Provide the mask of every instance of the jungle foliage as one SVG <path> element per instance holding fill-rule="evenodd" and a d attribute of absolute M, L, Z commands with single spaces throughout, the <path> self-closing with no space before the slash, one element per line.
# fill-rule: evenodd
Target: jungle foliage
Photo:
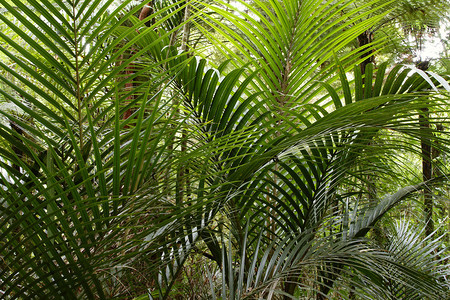
<path fill-rule="evenodd" d="M 432 189 L 434 197 L 446 205 L 448 185 L 446 160 L 449 153 L 448 76 L 405 65 L 392 66 L 381 62 L 362 64 L 387 42 L 382 37 L 354 48 L 357 38 L 390 16 L 399 1 L 357 0 L 180 1 L 166 0 L 145 2 L 104 0 L 0 0 L 3 10 L 0 15 L 0 98 L 2 102 L 0 132 L 0 297 L 10 299 L 104 299 L 108 298 L 173 299 L 181 298 L 200 299 L 449 299 L 448 239 L 438 226 L 432 235 L 423 234 L 419 205 L 422 189 Z M 414 169 L 422 155 L 422 143 L 432 146 L 434 177 L 424 182 Z"/>

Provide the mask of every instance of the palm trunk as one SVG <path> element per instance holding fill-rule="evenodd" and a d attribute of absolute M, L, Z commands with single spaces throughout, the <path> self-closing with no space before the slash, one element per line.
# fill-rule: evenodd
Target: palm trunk
<path fill-rule="evenodd" d="M 182 39 L 181 49 L 184 51 L 187 51 L 188 47 L 187 47 L 190 36 L 190 24 L 188 21 L 190 17 L 190 7 L 189 2 L 191 1 L 187 0 L 186 3 L 184 18 L 183 32 Z"/>
<path fill-rule="evenodd" d="M 153 13 L 153 0 L 143 7 L 141 11 L 139 16 L 139 20 L 143 20 L 149 16 Z M 130 75 L 134 74 L 135 70 L 134 65 L 132 62 L 125 70 L 125 74 Z M 125 120 L 129 118 L 133 113 L 134 109 L 130 108 L 124 113 L 123 118 Z M 125 89 L 128 93 L 128 91 L 132 91 L 134 87 L 134 82 L 130 82 L 125 84 Z M 146 26 L 150 27 L 154 22 L 154 18 L 150 23 L 150 21 L 146 22 Z M 133 100 L 135 96 L 136 95 L 132 95 L 128 97 L 127 96 L 127 100 Z M 132 56 L 134 51 L 131 51 L 130 57 L 131 56 Z"/>
<path fill-rule="evenodd" d="M 358 44 L 359 48 L 365 48 L 360 50 L 361 54 L 361 59 L 365 59 L 360 63 L 361 74 L 365 75 L 366 66 L 371 63 L 375 63 L 374 62 L 373 50 L 367 50 L 367 48 L 366 48 L 369 44 L 373 42 L 373 35 L 371 31 L 367 30 L 366 30 L 358 36 Z"/>
<path fill-rule="evenodd" d="M 432 160 L 431 156 L 432 152 L 431 141 L 429 137 L 426 136 L 421 138 L 422 169 L 422 175 L 423 181 L 429 181 L 432 177 Z M 433 198 L 431 189 L 426 185 L 423 192 L 424 194 L 424 205 L 425 221 L 426 225 L 425 230 L 426 235 L 430 235 L 434 231 L 433 214 Z M 430 127 L 429 119 L 430 115 L 429 109 L 427 107 L 422 109 L 422 113 L 419 117 L 419 123 L 421 131 L 425 133 L 425 135 L 429 133 Z M 429 62 L 425 61 L 423 62 L 421 61 L 416 64 L 418 68 L 424 71 L 428 70 Z"/>
<path fill-rule="evenodd" d="M 423 181 L 429 181 L 432 177 L 431 147 L 431 146 L 429 137 L 425 137 L 421 139 L 422 166 L 422 173 Z M 433 214 L 433 202 L 432 191 L 427 185 L 424 190 L 424 201 L 425 223 L 426 223 L 425 232 L 428 236 L 430 234 L 434 231 Z M 422 109 L 422 113 L 419 117 L 419 122 L 421 130 L 428 131 L 430 127 L 429 120 L 429 109 L 427 108 Z"/>
<path fill-rule="evenodd" d="M 143 20 L 152 14 L 153 14 L 154 10 L 154 5 L 153 1 L 150 1 L 148 4 L 143 7 L 141 11 L 139 16 L 139 20 Z M 155 20 L 153 17 L 152 20 L 145 23 L 147 27 L 148 27 L 152 26 L 155 22 Z"/>

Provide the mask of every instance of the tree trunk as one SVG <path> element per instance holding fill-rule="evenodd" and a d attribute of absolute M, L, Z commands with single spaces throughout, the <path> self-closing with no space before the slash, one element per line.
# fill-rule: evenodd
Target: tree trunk
<path fill-rule="evenodd" d="M 150 1 L 148 4 L 143 7 L 139 15 L 139 20 L 143 20 L 149 16 L 153 13 L 153 1 Z M 126 74 L 131 76 L 131 75 L 135 73 L 135 68 L 133 63 L 129 63 L 131 64 L 126 68 L 125 73 Z M 123 118 L 125 120 L 129 118 L 133 113 L 134 109 L 130 108 L 124 113 Z M 128 91 L 132 91 L 134 87 L 134 82 L 129 82 L 125 84 L 125 90 Z M 151 22 L 149 21 L 145 23 L 147 27 L 150 27 L 156 21 L 152 18 Z M 133 100 L 135 96 L 136 95 L 132 95 L 128 97 L 127 96 L 127 100 Z M 132 50 L 130 56 L 133 56 L 133 52 Z"/>
<path fill-rule="evenodd" d="M 154 5 L 153 1 L 149 1 L 148 4 L 143 7 L 141 11 L 139 16 L 139 20 L 143 20 L 152 14 L 153 14 L 154 10 Z M 147 27 L 151 27 L 155 22 L 155 20 L 153 17 L 152 20 L 145 23 Z"/>
<path fill-rule="evenodd" d="M 432 177 L 432 160 L 431 156 L 432 152 L 431 143 L 430 137 L 425 136 L 421 138 L 422 169 L 422 173 L 423 181 L 429 181 Z M 425 233 L 429 235 L 434 231 L 433 214 L 433 198 L 431 189 L 426 185 L 423 194 L 424 192 L 424 205 L 425 221 L 426 225 L 425 229 Z M 430 115 L 428 107 L 422 109 L 422 113 L 419 117 L 419 122 L 420 128 L 426 135 L 430 128 L 429 117 Z M 428 70 L 429 62 L 427 61 L 420 61 L 416 63 L 417 68 L 424 71 Z"/>
<path fill-rule="evenodd" d="M 365 73 L 366 67 L 369 63 L 373 63 L 374 61 L 373 50 L 367 50 L 367 45 L 368 45 L 373 42 L 373 34 L 370 30 L 366 30 L 358 36 L 358 44 L 359 48 L 365 48 L 360 50 L 361 54 L 360 59 L 364 59 L 360 64 L 361 74 L 364 75 Z"/>

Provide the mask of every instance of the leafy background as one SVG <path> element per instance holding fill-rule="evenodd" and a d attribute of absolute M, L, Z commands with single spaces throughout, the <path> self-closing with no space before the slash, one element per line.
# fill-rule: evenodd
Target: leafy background
<path fill-rule="evenodd" d="M 331 1 L 150 1 L 106 1 L 2 0 L 0 62 L 1 111 L 0 176 L 0 295 L 4 298 L 109 298 L 214 299 L 219 298 L 444 299 L 448 297 L 448 219 L 447 180 L 448 109 L 447 102 L 450 89 L 444 59 L 427 70 L 421 59 L 415 66 L 389 65 L 407 50 L 400 50 L 401 40 L 392 41 L 390 32 L 421 35 L 434 31 L 449 6 L 438 1 Z M 421 175 L 420 162 L 432 164 L 433 176 Z M 429 218 L 420 222 L 423 208 Z"/>

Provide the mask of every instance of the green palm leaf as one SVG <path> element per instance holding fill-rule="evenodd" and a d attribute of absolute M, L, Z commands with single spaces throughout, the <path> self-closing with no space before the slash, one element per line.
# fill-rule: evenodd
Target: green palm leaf
<path fill-rule="evenodd" d="M 428 296 L 437 289 L 430 286 L 435 274 L 424 267 L 421 276 L 414 277 L 414 264 L 401 265 L 402 252 L 371 250 L 363 235 L 394 205 L 411 193 L 411 189 L 371 204 L 371 210 L 355 208 L 355 224 L 339 215 L 339 206 L 353 195 L 345 189 L 362 188 L 364 176 L 381 167 L 380 158 L 397 149 L 417 153 L 419 138 L 433 138 L 433 129 L 423 133 L 414 119 L 425 106 L 436 112 L 429 121 L 447 123 L 442 99 L 430 97 L 449 87 L 446 79 L 434 74 L 396 67 L 386 76 L 387 65 L 368 65 L 363 75 L 356 67 L 354 81 L 347 79 L 346 70 L 363 59 L 358 49 L 343 55 L 348 43 L 385 16 L 388 3 L 369 2 L 358 8 L 349 1 L 268 1 L 240 2 L 249 12 L 233 13 L 230 3 L 203 1 L 171 1 L 151 2 L 154 11 L 142 21 L 135 16 L 148 2 L 132 6 L 132 1 L 124 1 L 115 8 L 115 1 L 0 1 L 9 12 L 0 12 L 0 18 L 9 31 L 1 33 L 0 95 L 23 110 L 22 116 L 6 110 L 1 112 L 8 122 L 0 125 L 0 241 L 2 298 L 97 298 L 130 297 L 145 294 L 163 299 L 172 298 L 187 261 L 199 252 L 221 268 L 222 298 L 270 297 L 277 293 L 286 297 L 326 295 L 331 291 L 346 296 L 339 287 L 348 277 L 357 293 L 375 295 L 383 279 L 396 280 L 389 272 L 394 269 L 404 284 L 399 295 L 424 278 L 415 293 Z M 202 35 L 226 57 L 222 64 L 206 60 L 201 50 L 178 51 L 194 45 L 193 39 L 179 43 L 183 26 L 191 26 L 200 41 Z M 395 131 L 405 139 L 372 145 L 383 130 Z M 315 274 L 308 283 L 299 276 L 304 273 Z M 368 279 L 374 282 L 367 291 L 361 291 Z M 383 170 L 379 178 L 393 174 L 388 170 Z M 147 278 L 141 283 L 136 282 L 141 273 Z M 185 19 L 186 6 L 193 13 Z M 441 141 L 447 141 L 446 133 L 441 133 Z"/>

